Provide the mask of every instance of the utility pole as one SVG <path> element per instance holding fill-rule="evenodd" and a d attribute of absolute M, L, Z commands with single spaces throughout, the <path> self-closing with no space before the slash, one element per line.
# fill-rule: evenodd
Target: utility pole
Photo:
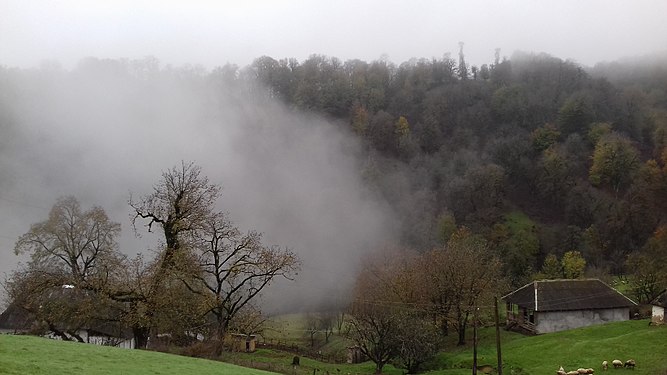
<path fill-rule="evenodd" d="M 497 371 L 498 375 L 502 375 L 502 364 L 501 347 L 500 332 L 499 321 L 498 302 L 498 298 L 494 296 L 494 308 L 495 306 L 494 313 L 495 323 L 496 335 L 497 357 Z"/>
<path fill-rule="evenodd" d="M 477 374 L 477 343 L 478 339 L 477 334 L 477 313 L 479 308 L 475 307 L 473 311 L 473 363 L 472 374 L 475 375 Z"/>

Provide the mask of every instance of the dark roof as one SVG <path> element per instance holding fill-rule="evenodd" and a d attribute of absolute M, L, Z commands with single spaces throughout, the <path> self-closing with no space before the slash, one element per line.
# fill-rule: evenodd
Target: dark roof
<path fill-rule="evenodd" d="M 656 298 L 651 301 L 651 305 L 659 306 L 667 308 L 667 290 L 663 290 Z"/>
<path fill-rule="evenodd" d="M 35 320 L 35 315 L 15 304 L 10 304 L 5 311 L 0 314 L 0 329 L 10 330 L 25 331 L 29 330 Z"/>
<path fill-rule="evenodd" d="M 562 279 L 560 280 L 543 280 L 530 283 L 503 297 L 506 302 L 516 304 L 521 307 L 539 311 L 557 311 L 603 309 L 635 306 L 636 303 L 598 279 Z"/>

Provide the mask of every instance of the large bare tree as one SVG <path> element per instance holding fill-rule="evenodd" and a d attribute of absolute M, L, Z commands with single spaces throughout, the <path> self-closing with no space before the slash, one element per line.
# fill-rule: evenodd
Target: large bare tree
<path fill-rule="evenodd" d="M 215 204 L 220 195 L 220 187 L 211 183 L 201 172 L 201 168 L 195 164 L 182 162 L 180 167 L 175 167 L 163 173 L 161 181 L 155 185 L 153 193 L 138 200 L 130 199 L 130 205 L 134 209 L 133 222 L 135 226 L 142 219 L 150 232 L 155 224 L 160 225 L 164 236 L 166 246 L 157 265 L 149 294 L 154 295 L 168 277 L 176 277 L 193 293 L 205 297 L 207 308 L 205 312 L 213 314 L 217 322 L 216 336 L 219 344 L 215 352 L 221 351 L 223 339 L 236 315 L 246 307 L 276 277 L 290 278 L 297 270 L 300 263 L 298 258 L 290 249 L 264 245 L 261 241 L 261 235 L 253 231 L 244 234 L 222 213 L 215 211 Z"/>
<path fill-rule="evenodd" d="M 194 262 L 183 262 L 195 267 L 182 280 L 192 292 L 201 294 L 207 298 L 208 311 L 215 316 L 217 325 L 216 335 L 220 346 L 232 320 L 277 277 L 291 278 L 301 265 L 299 259 L 290 249 L 264 245 L 261 241 L 261 235 L 254 231 L 243 233 L 221 213 L 212 215 L 203 222 L 201 229 L 194 235 L 193 250 Z M 217 352 L 223 348 L 219 346 Z"/>
<path fill-rule="evenodd" d="M 162 269 L 167 269 L 174 266 L 173 261 L 174 254 L 180 251 L 183 247 L 184 236 L 199 230 L 214 213 L 215 204 L 220 195 L 220 186 L 210 183 L 206 176 L 201 175 L 201 168 L 193 163 L 182 162 L 180 167 L 174 167 L 167 171 L 162 173 L 162 178 L 153 188 L 153 193 L 136 200 L 131 197 L 129 203 L 134 211 L 132 222 L 135 229 L 138 220 L 145 222 L 149 232 L 153 229 L 154 224 L 160 225 L 163 233 L 166 246 L 162 256 Z"/>

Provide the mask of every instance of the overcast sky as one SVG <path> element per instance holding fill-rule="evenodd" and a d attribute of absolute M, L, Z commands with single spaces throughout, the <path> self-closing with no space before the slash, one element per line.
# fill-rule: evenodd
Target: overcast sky
<path fill-rule="evenodd" d="M 441 0 L 423 1 L 359 0 L 325 1 L 303 0 L 176 1 L 172 0 L 0 0 L 0 64 L 11 66 L 35 66 L 44 60 L 57 60 L 68 68 L 84 57 L 136 59 L 151 55 L 168 64 L 201 64 L 208 69 L 228 62 L 243 66 L 257 57 L 267 55 L 277 58 L 294 57 L 301 61 L 313 53 L 335 56 L 343 60 L 357 58 L 369 61 L 386 55 L 393 62 L 400 63 L 414 57 L 439 57 L 448 52 L 456 57 L 459 41 L 464 41 L 467 60 L 477 65 L 493 61 L 494 48 L 501 48 L 503 55 L 509 56 L 515 50 L 545 52 L 564 59 L 573 59 L 585 65 L 664 50 L 667 37 L 667 0 L 569 0 L 547 1 L 523 0 L 499 1 Z"/>

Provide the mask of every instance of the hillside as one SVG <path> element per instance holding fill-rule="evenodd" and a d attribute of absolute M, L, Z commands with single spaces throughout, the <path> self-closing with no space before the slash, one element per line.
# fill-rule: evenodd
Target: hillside
<path fill-rule="evenodd" d="M 74 373 L 97 374 L 132 374 L 136 375 L 147 374 L 206 374 L 251 375 L 272 374 L 269 372 L 245 368 L 225 363 L 148 351 L 124 349 L 51 340 L 29 336 L 0 335 L 0 374 L 61 374 Z"/>
<path fill-rule="evenodd" d="M 634 374 L 646 374 L 657 375 L 667 373 L 667 342 L 663 339 L 667 333 L 667 327 L 648 326 L 647 320 L 636 320 L 589 327 L 531 337 L 519 335 L 511 332 L 501 331 L 503 337 L 502 356 L 506 374 L 553 374 L 561 365 L 567 370 L 573 370 L 582 367 L 595 369 L 597 374 L 601 372 L 601 363 L 606 359 L 610 364 L 613 359 L 626 360 L 631 358 L 636 360 L 637 364 Z M 437 374 L 458 375 L 469 374 L 472 357 L 470 347 L 455 348 L 440 354 L 435 362 L 430 365 L 449 369 L 429 372 L 429 374 Z M 483 329 L 480 334 L 479 357 L 479 364 L 490 364 L 495 366 L 496 358 L 494 333 L 492 329 Z"/>
<path fill-rule="evenodd" d="M 602 361 L 636 359 L 637 365 L 634 374 L 661 375 L 667 373 L 667 342 L 663 339 L 667 332 L 667 327 L 648 326 L 646 319 L 609 324 L 532 337 L 524 336 L 511 332 L 501 331 L 503 342 L 502 351 L 506 374 L 551 374 L 561 366 L 568 370 L 580 367 L 593 367 L 599 374 Z M 184 373 L 249 375 L 270 374 L 264 371 L 235 366 L 231 364 L 146 351 L 120 349 L 49 340 L 27 336 L 0 335 L 0 374 L 38 374 L 79 372 L 90 374 L 180 374 Z M 432 369 L 426 374 L 459 375 L 469 374 L 472 361 L 471 339 L 465 347 L 457 347 L 453 342 L 425 367 Z M 225 354 L 225 360 L 262 367 L 274 365 L 275 369 L 287 371 L 293 354 L 275 350 L 261 349 L 257 353 L 249 354 L 245 353 Z M 369 362 L 357 365 L 341 365 L 329 364 L 306 358 L 302 358 L 297 374 L 308 374 L 315 370 L 336 372 L 336 370 L 359 374 L 371 374 L 374 366 Z M 491 327 L 480 330 L 478 363 L 496 365 L 494 331 Z M 385 374 L 400 374 L 400 370 L 387 366 Z"/>
<path fill-rule="evenodd" d="M 667 332 L 667 327 L 648 326 L 648 320 L 634 320 L 590 327 L 537 336 L 526 336 L 513 332 L 501 331 L 504 374 L 527 375 L 552 374 L 562 365 L 567 371 L 583 367 L 596 369 L 596 373 L 601 373 L 601 363 L 606 359 L 610 364 L 613 359 L 626 360 L 631 358 L 636 360 L 637 364 L 634 374 L 662 375 L 667 373 L 667 342 L 663 339 Z M 449 337 L 443 349 L 435 358 L 424 365 L 425 374 L 434 375 L 469 375 L 472 367 L 472 331 L 469 331 L 466 346 L 456 346 L 456 334 Z M 290 367 L 279 365 L 290 363 L 293 354 L 279 350 L 261 349 L 254 353 L 228 353 L 224 355 L 226 361 L 247 365 L 262 363 L 273 363 L 276 368 L 287 372 Z M 303 357 L 301 361 L 301 367 L 294 373 L 305 375 L 317 370 L 332 373 L 373 374 L 373 364 L 369 362 L 357 365 L 325 363 Z M 479 366 L 487 364 L 496 367 L 495 329 L 491 327 L 479 329 L 478 362 Z M 280 338 L 288 345 L 301 345 L 305 342 L 302 336 L 289 337 L 285 335 Z M 324 344 L 320 347 L 325 358 L 338 349 Z M 402 370 L 389 365 L 383 370 L 384 374 L 401 374 Z M 291 315 L 283 320 L 293 327 L 299 324 L 295 316 Z M 339 342 L 342 338 L 334 335 L 333 342 Z"/>

